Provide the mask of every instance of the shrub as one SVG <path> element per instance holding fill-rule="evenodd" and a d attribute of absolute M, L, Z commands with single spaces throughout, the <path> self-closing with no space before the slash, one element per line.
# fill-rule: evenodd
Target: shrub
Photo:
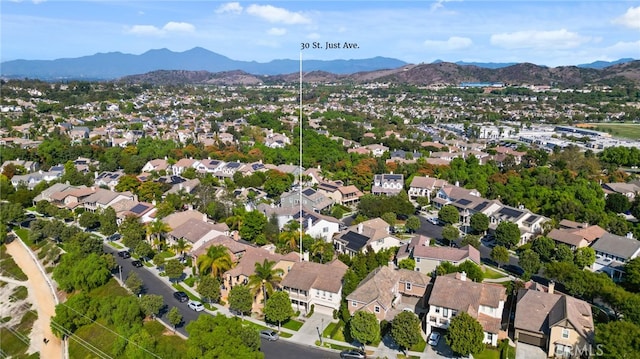
<path fill-rule="evenodd" d="M 338 310 L 334 309 L 333 312 L 333 318 L 334 320 L 338 319 Z"/>
<path fill-rule="evenodd" d="M 312 304 L 308 313 L 306 316 L 308 318 L 312 316 L 314 312 L 314 304 Z"/>

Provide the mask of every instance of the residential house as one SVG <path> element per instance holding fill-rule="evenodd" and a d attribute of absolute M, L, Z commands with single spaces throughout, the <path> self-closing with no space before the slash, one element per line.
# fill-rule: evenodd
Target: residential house
<path fill-rule="evenodd" d="M 49 200 L 51 203 L 59 208 L 66 208 L 72 210 L 76 208 L 81 205 L 86 198 L 91 195 L 96 191 L 95 187 L 77 186 L 70 186 L 61 191 L 53 193 L 49 196 Z"/>
<path fill-rule="evenodd" d="M 508 221 L 517 224 L 521 233 L 521 237 L 518 245 L 522 245 L 541 233 L 543 229 L 542 226 L 544 222 L 549 221 L 546 217 L 532 213 L 527 209 L 522 206 L 518 208 L 503 205 L 503 207 L 489 215 L 490 222 L 489 227 L 491 231 L 495 231 L 498 225 L 503 221 Z"/>
<path fill-rule="evenodd" d="M 291 141 L 286 135 L 277 133 L 271 133 L 266 136 L 266 137 L 264 141 L 265 146 L 269 147 L 270 148 L 283 148 L 291 143 Z"/>
<path fill-rule="evenodd" d="M 123 199 L 109 206 L 116 212 L 117 224 L 119 225 L 128 217 L 135 217 L 142 223 L 148 223 L 153 221 L 155 217 L 156 209 L 152 203 L 140 202 L 134 199 Z"/>
<path fill-rule="evenodd" d="M 38 162 L 24 160 L 20 160 L 19 158 L 15 160 L 10 160 L 4 161 L 1 167 L 0 168 L 0 173 L 4 172 L 5 167 L 11 164 L 16 167 L 22 167 L 27 171 L 25 172 L 30 173 L 38 171 L 40 167 Z"/>
<path fill-rule="evenodd" d="M 640 241 L 633 238 L 615 235 L 607 232 L 594 242 L 591 247 L 595 252 L 596 256 L 596 260 L 591 269 L 596 272 L 602 272 L 606 273 L 616 281 L 621 279 L 624 273 L 624 264 L 640 255 Z"/>
<path fill-rule="evenodd" d="M 69 136 L 71 140 L 76 141 L 84 139 L 88 139 L 90 131 L 88 127 L 80 126 L 74 126 L 69 132 Z"/>
<path fill-rule="evenodd" d="M 196 189 L 200 185 L 200 181 L 197 177 L 193 179 L 185 179 L 185 181 L 177 183 L 172 185 L 170 189 L 164 192 L 163 196 L 174 193 L 178 194 L 182 193 L 189 194 L 194 194 Z M 178 177 L 184 179 L 183 177 L 175 176 L 171 177 Z"/>
<path fill-rule="evenodd" d="M 49 171 L 41 171 L 33 172 L 22 175 L 14 175 L 11 179 L 12 185 L 16 188 L 21 185 L 25 185 L 29 190 L 33 189 L 37 185 L 42 182 L 49 182 L 54 181 L 59 179 L 63 176 L 64 172 L 64 166 L 59 165 L 51 167 Z"/>
<path fill-rule="evenodd" d="M 390 196 L 399 194 L 402 190 L 404 186 L 404 176 L 401 174 L 374 174 L 374 180 L 373 185 L 371 189 L 371 193 L 375 195 L 385 195 Z"/>
<path fill-rule="evenodd" d="M 182 175 L 187 168 L 192 168 L 197 169 L 200 164 L 200 160 L 195 160 L 191 158 L 183 158 L 179 160 L 173 165 L 171 167 L 172 174 L 176 176 Z"/>
<path fill-rule="evenodd" d="M 369 246 L 375 252 L 385 249 L 400 246 L 400 240 L 389 232 L 389 224 L 380 218 L 374 218 L 350 227 L 342 231 L 333 237 L 333 241 L 337 251 L 352 256 L 364 250 Z"/>
<path fill-rule="evenodd" d="M 224 223 L 216 223 L 216 224 L 200 219 L 190 218 L 180 225 L 174 228 L 167 234 L 167 238 L 175 243 L 182 238 L 190 243 L 194 251 L 215 237 L 222 235 L 229 235 L 229 227 Z"/>
<path fill-rule="evenodd" d="M 114 172 L 110 172 L 106 171 L 99 174 L 96 171 L 95 175 L 94 184 L 99 187 L 108 187 L 111 191 L 115 191 L 115 188 L 118 184 L 121 178 L 125 175 L 122 169 Z"/>
<path fill-rule="evenodd" d="M 560 222 L 560 229 L 552 229 L 546 236 L 559 244 L 564 244 L 568 246 L 573 250 L 580 248 L 589 246 L 597 239 L 606 233 L 606 230 L 597 225 L 590 225 L 586 223 L 579 223 L 566 220 Z"/>
<path fill-rule="evenodd" d="M 166 158 L 164 159 L 156 159 L 148 161 L 142 168 L 141 171 L 144 172 L 151 172 L 156 171 L 156 172 L 168 170 L 170 165 Z"/>
<path fill-rule="evenodd" d="M 221 180 L 230 179 L 232 180 L 235 173 L 239 171 L 244 165 L 245 164 L 238 162 L 240 161 L 235 161 L 233 162 L 229 162 L 227 163 L 216 171 L 215 176 L 219 179 Z"/>
<path fill-rule="evenodd" d="M 207 159 L 203 160 L 201 160 L 197 165 L 196 170 L 201 173 L 214 173 L 220 170 L 225 164 L 223 161 Z"/>
<path fill-rule="evenodd" d="M 230 253 L 232 262 L 235 263 L 245 254 L 247 250 L 252 245 L 235 240 L 229 236 L 223 235 L 219 235 L 204 243 L 198 249 L 190 251 L 190 254 L 194 259 L 196 263 L 199 256 L 206 254 L 208 250 L 211 246 L 224 246 Z"/>
<path fill-rule="evenodd" d="M 499 284 L 485 283 L 478 283 L 468 280 L 465 272 L 450 274 L 436 277 L 428 302 L 429 310 L 425 317 L 426 323 L 426 335 L 430 334 L 434 328 L 448 329 L 451 319 L 460 312 L 465 312 L 477 320 L 481 324 L 484 334 L 483 342 L 496 347 L 499 339 L 507 338 L 507 333 L 502 330 L 502 317 L 504 306 L 507 296 L 505 287 Z"/>
<path fill-rule="evenodd" d="M 280 284 L 280 288 L 289 295 L 294 310 L 306 313 L 313 307 L 315 312 L 330 315 L 339 310 L 342 297 L 342 279 L 348 268 L 348 266 L 336 259 L 331 262 L 323 264 L 305 261 L 294 263 Z"/>
<path fill-rule="evenodd" d="M 468 245 L 461 248 L 434 246 L 429 245 L 430 238 L 421 235 L 414 237 L 410 243 L 404 246 L 399 250 L 397 259 L 401 260 L 406 257 L 413 258 L 415 262 L 415 270 L 427 274 L 433 273 L 437 267 L 444 262 L 448 262 L 454 265 L 458 265 L 468 260 L 471 261 L 477 265 L 481 265 L 479 250 L 472 246 Z"/>
<path fill-rule="evenodd" d="M 340 222 L 336 219 L 332 217 L 320 214 L 314 211 L 310 211 L 304 207 L 302 212 L 296 211 L 291 220 L 300 221 L 300 213 L 302 213 L 302 229 L 304 233 L 314 238 L 320 238 L 327 242 L 331 242 L 334 235 L 340 231 Z"/>
<path fill-rule="evenodd" d="M 322 182 L 317 186 L 317 191 L 324 194 L 333 200 L 335 203 L 349 207 L 355 207 L 359 203 L 360 199 L 364 194 L 356 187 L 352 185 L 345 186 L 339 181 L 332 182 Z"/>
<path fill-rule="evenodd" d="M 208 221 L 207 215 L 196 210 L 189 210 L 185 211 L 177 212 L 172 213 L 161 219 L 161 221 L 165 223 L 172 230 L 175 228 L 177 228 L 189 220 L 192 219 L 200 220 L 204 222 Z"/>
<path fill-rule="evenodd" d="M 481 197 L 479 191 L 472 189 L 468 189 L 460 187 L 456 184 L 457 185 L 445 185 L 440 188 L 437 192 L 436 197 L 432 201 L 435 207 L 439 209 L 445 205 L 450 204 L 461 198 L 469 198 L 470 196 Z"/>
<path fill-rule="evenodd" d="M 638 184 L 630 182 L 631 183 L 618 182 L 613 183 L 606 183 L 602 185 L 603 190 L 606 196 L 611 193 L 616 193 L 625 195 L 632 202 L 639 191 L 640 193 L 640 187 Z"/>
<path fill-rule="evenodd" d="M 301 199 L 303 206 L 318 212 L 328 212 L 334 202 L 331 198 L 327 197 L 323 193 L 312 188 L 304 188 L 301 193 L 297 190 L 293 190 L 282 194 L 280 197 L 280 203 L 281 207 L 299 207 Z"/>
<path fill-rule="evenodd" d="M 424 197 L 430 200 L 435 194 L 439 189 L 448 184 L 447 181 L 435 178 L 423 176 L 416 176 L 412 179 L 408 193 L 410 199 L 414 200 L 420 197 Z"/>
<path fill-rule="evenodd" d="M 401 311 L 406 310 L 413 312 L 419 315 L 425 311 L 424 299 L 430 277 L 421 273 L 405 269 L 393 269 L 388 266 L 382 266 L 373 271 L 359 283 L 356 289 L 346 297 L 349 311 L 351 315 L 358 311 L 366 311 L 374 314 L 379 321 L 385 320 L 390 321 Z"/>
<path fill-rule="evenodd" d="M 85 198 L 82 202 L 83 207 L 87 210 L 93 212 L 99 211 L 111 206 L 115 203 L 121 200 L 135 200 L 136 196 L 129 192 L 117 192 L 100 188 L 96 188 L 95 192 Z"/>
<path fill-rule="evenodd" d="M 384 153 L 389 151 L 389 147 L 385 146 L 381 144 L 373 144 L 369 145 L 363 146 L 363 148 L 367 149 L 373 157 L 381 157 Z"/>
<path fill-rule="evenodd" d="M 594 341 L 594 325 L 591 306 L 586 302 L 561 293 L 555 293 L 553 281 L 549 286 L 548 291 L 543 291 L 527 289 L 521 289 L 518 294 L 514 324 L 515 336 L 519 342 L 541 347 L 547 353 L 547 357 L 560 358 L 579 358 L 585 353 L 589 353 L 590 346 Z"/>

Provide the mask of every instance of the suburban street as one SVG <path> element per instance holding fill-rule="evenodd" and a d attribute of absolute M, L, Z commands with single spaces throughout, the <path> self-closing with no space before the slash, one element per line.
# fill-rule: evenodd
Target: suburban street
<path fill-rule="evenodd" d="M 174 289 L 170 287 L 161 279 L 151 272 L 149 268 L 145 266 L 137 268 L 131 264 L 132 258 L 124 259 L 116 254 L 120 251 L 105 243 L 103 244 L 105 252 L 113 254 L 116 261 L 121 267 L 122 280 L 125 280 L 131 271 L 134 271 L 144 283 L 144 293 L 160 295 L 163 297 L 168 310 L 172 307 L 177 307 L 184 319 L 184 324 L 176 329 L 183 335 L 187 335 L 185 328 L 190 321 L 197 319 L 199 315 L 209 315 L 196 312 L 188 308 L 186 303 L 181 303 L 173 297 Z M 285 340 L 281 340 L 270 342 L 262 339 L 262 345 L 261 349 L 264 353 L 266 358 L 272 358 L 291 359 L 303 357 L 309 359 L 337 358 L 338 354 L 309 346 L 315 343 L 310 343 L 306 345 L 294 343 Z M 169 323 L 165 312 L 160 318 L 165 323 Z M 120 272 L 114 272 L 114 276 L 119 277 Z"/>

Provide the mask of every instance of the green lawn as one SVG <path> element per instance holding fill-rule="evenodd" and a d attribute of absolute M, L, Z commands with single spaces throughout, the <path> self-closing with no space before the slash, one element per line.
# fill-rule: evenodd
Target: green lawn
<path fill-rule="evenodd" d="M 29 231 L 27 229 L 23 228 L 17 228 L 13 230 L 19 238 L 20 237 L 26 243 L 28 240 L 29 235 Z"/>
<path fill-rule="evenodd" d="M 0 248 L 0 273 L 6 276 L 19 280 L 24 281 L 28 279 L 26 275 L 17 265 L 11 256 L 6 253 L 6 248 L 3 244 Z"/>
<path fill-rule="evenodd" d="M 484 351 L 478 354 L 473 354 L 474 359 L 500 359 L 500 352 L 496 349 L 492 349 L 486 348 Z"/>
<path fill-rule="evenodd" d="M 109 241 L 109 245 L 117 249 L 123 249 L 124 247 L 118 243 L 117 242 Z"/>
<path fill-rule="evenodd" d="M 69 342 L 69 358 L 94 358 L 99 357 L 91 351 L 85 348 L 84 343 L 88 343 L 92 346 L 107 354 L 107 356 L 111 356 L 111 352 L 114 344 L 118 338 L 116 334 L 106 329 L 106 327 L 115 332 L 115 329 L 108 326 L 103 322 L 98 321 L 91 324 L 80 327 L 75 333 L 75 335 L 71 336 Z"/>
<path fill-rule="evenodd" d="M 20 323 L 9 330 L 10 329 L 4 327 L 0 328 L 0 348 L 3 354 L 9 357 L 26 358 L 26 352 L 29 346 L 29 334 L 37 317 L 36 313 L 32 311 L 27 311 L 22 318 Z"/>
<path fill-rule="evenodd" d="M 591 125 L 588 129 L 609 133 L 615 137 L 619 137 L 631 139 L 640 139 L 640 125 L 636 124 L 628 123 L 596 123 Z"/>
<path fill-rule="evenodd" d="M 494 270 L 489 267 L 485 266 L 484 277 L 486 279 L 494 279 L 505 278 L 506 276 Z"/>
<path fill-rule="evenodd" d="M 301 328 L 304 323 L 302 322 L 291 319 L 281 325 L 283 326 L 281 327 L 286 328 L 294 331 L 298 331 Z"/>

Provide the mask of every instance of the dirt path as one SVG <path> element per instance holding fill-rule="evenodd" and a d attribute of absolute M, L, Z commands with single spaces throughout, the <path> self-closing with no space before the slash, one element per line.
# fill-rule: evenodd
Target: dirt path
<path fill-rule="evenodd" d="M 38 318 L 35 323 L 30 336 L 31 342 L 30 349 L 40 352 L 40 357 L 50 359 L 64 358 L 62 344 L 60 340 L 52 334 L 50 327 L 50 318 L 55 315 L 55 308 L 56 302 L 55 295 L 48 282 L 32 254 L 20 240 L 15 240 L 11 243 L 6 245 L 7 253 L 12 256 L 16 263 L 28 277 L 29 289 L 34 300 L 34 305 L 38 313 Z M 46 344 L 42 341 L 46 338 L 50 341 Z"/>

